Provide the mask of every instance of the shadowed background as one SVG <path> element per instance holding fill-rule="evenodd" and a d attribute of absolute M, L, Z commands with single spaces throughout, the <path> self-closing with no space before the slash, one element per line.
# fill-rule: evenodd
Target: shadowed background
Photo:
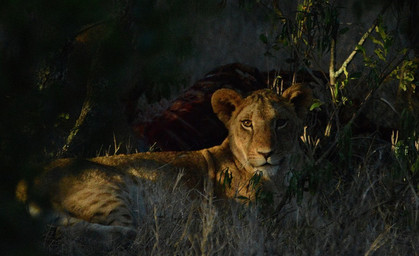
<path fill-rule="evenodd" d="M 137 117 L 138 97 L 145 96 L 147 104 L 175 96 L 215 67 L 234 62 L 249 64 L 263 71 L 286 69 L 292 69 L 290 64 L 285 62 L 288 54 L 280 53 L 273 57 L 266 56 L 267 46 L 259 36 L 272 34 L 276 26 L 264 7 L 251 1 L 222 1 L 211 3 L 207 1 L 195 1 L 186 4 L 182 1 L 149 1 L 145 0 L 109 1 L 61 1 L 29 0 L 25 1 L 3 1 L 0 11 L 0 130 L 1 194 L 2 206 L 0 213 L 2 236 L 2 247 L 9 254 L 34 255 L 39 248 L 39 229 L 36 223 L 26 217 L 23 206 L 17 204 L 13 198 L 15 185 L 23 177 L 31 179 L 39 173 L 37 164 L 59 156 L 73 156 L 86 157 L 104 153 L 129 152 L 142 146 L 132 132 L 131 123 Z M 345 34 L 338 50 L 343 57 L 352 50 L 354 44 L 374 19 L 377 12 L 389 2 L 361 1 L 342 1 L 341 22 L 351 28 L 351 34 Z M 417 10 L 417 3 L 413 1 L 399 1 L 386 17 L 389 25 L 393 24 L 404 42 L 418 54 L 417 29 L 411 24 L 418 24 L 417 17 L 411 13 L 404 14 L 403 10 Z M 294 15 L 295 1 L 284 1 L 281 5 L 290 16 Z M 327 70 L 327 61 L 319 62 L 319 68 Z"/>

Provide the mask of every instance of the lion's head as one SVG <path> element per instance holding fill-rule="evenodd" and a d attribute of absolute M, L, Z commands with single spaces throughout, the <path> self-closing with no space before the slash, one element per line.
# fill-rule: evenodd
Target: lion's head
<path fill-rule="evenodd" d="M 302 128 L 302 121 L 312 100 L 311 90 L 300 84 L 296 84 L 289 88 L 280 96 L 271 90 L 268 89 L 255 91 L 247 97 L 243 98 L 239 93 L 229 89 L 221 89 L 215 92 L 212 97 L 212 106 L 219 119 L 223 122 L 229 131 L 228 137 L 231 151 L 239 165 L 249 172 L 253 173 L 258 171 L 262 171 L 264 177 L 272 177 L 277 173 L 285 156 L 290 154 L 297 142 L 297 137 Z"/>

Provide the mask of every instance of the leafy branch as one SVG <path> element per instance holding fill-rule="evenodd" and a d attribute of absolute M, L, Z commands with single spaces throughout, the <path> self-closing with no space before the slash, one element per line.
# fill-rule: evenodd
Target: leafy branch
<path fill-rule="evenodd" d="M 366 31 L 359 41 L 355 48 L 350 54 L 347 59 L 343 62 L 339 70 L 335 71 L 336 40 L 335 38 L 332 38 L 331 43 L 331 49 L 330 62 L 329 69 L 330 87 L 332 94 L 333 102 L 336 102 L 335 96 L 336 96 L 333 92 L 336 81 L 339 76 L 344 72 L 346 72 L 346 68 L 347 66 L 353 59 L 358 52 L 359 46 L 362 46 L 365 42 L 366 40 L 374 30 L 377 26 L 380 20 L 380 17 L 375 20 L 375 21 L 371 27 Z"/>
<path fill-rule="evenodd" d="M 332 35 L 330 50 L 329 79 L 329 87 L 331 94 L 332 102 L 336 104 L 337 102 L 337 87 L 336 82 L 342 73 L 348 74 L 346 68 L 351 62 L 362 47 L 367 39 L 371 36 L 372 32 L 382 23 L 382 16 L 390 6 L 391 2 L 383 7 L 371 26 L 364 34 L 360 39 L 354 49 L 349 55 L 343 62 L 340 68 L 336 71 L 336 40 L 337 34 Z"/>

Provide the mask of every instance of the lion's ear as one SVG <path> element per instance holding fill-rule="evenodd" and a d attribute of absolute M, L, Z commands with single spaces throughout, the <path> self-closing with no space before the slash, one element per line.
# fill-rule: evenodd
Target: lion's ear
<path fill-rule="evenodd" d="M 221 121 L 226 125 L 230 119 L 232 114 L 234 110 L 238 107 L 242 100 L 242 97 L 236 91 L 229 89 L 220 89 L 216 91 L 213 93 L 211 100 L 212 107 L 214 112 Z"/>
<path fill-rule="evenodd" d="M 293 104 L 296 113 L 299 118 L 304 119 L 307 113 L 307 111 L 310 106 L 312 102 L 312 93 L 311 89 L 306 86 L 302 84 L 294 84 L 283 92 L 282 97 L 286 99 L 289 102 Z"/>

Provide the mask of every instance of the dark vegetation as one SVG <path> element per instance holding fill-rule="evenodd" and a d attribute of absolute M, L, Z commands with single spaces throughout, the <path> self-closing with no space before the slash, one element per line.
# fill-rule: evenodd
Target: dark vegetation
<path fill-rule="evenodd" d="M 180 254 L 208 254 L 367 255 L 415 255 L 419 253 L 419 158 L 418 121 L 419 99 L 417 90 L 418 62 L 417 2 L 413 0 L 397 1 L 354 1 L 353 9 L 361 16 L 373 7 L 378 10 L 369 29 L 358 35 L 360 41 L 342 56 L 337 51 L 345 42 L 341 41 L 349 31 L 339 20 L 340 13 L 347 11 L 339 7 L 339 1 L 300 1 L 292 11 L 282 8 L 280 1 L 245 1 L 239 1 L 243 11 L 263 10 L 270 21 L 273 32 L 259 36 L 266 46 L 265 55 L 271 58 L 280 58 L 289 64 L 288 77 L 281 73 L 269 72 L 269 85 L 278 90 L 291 81 L 294 74 L 308 74 L 316 97 L 303 135 L 304 167 L 293 172 L 289 190 L 289 203 L 279 211 L 262 216 L 254 209 L 232 208 L 223 212 L 213 208 L 212 202 L 195 203 L 174 195 L 161 195 L 160 202 L 150 212 L 132 247 L 127 251 L 114 247 L 113 254 L 148 252 L 159 255 L 176 252 Z M 29 218 L 24 206 L 15 201 L 15 186 L 20 179 L 32 180 L 39 172 L 38 164 L 59 157 L 75 156 L 80 157 L 130 152 L 141 148 L 132 132 L 131 124 L 138 117 L 137 100 L 143 94 L 150 103 L 168 97 L 185 86 L 188 76 L 181 71 L 182 60 L 191 56 L 193 30 L 187 19 L 191 12 L 204 17 L 212 15 L 229 2 L 224 0 L 213 6 L 200 1 L 186 5 L 181 1 L 164 2 L 146 1 L 68 1 L 60 2 L 32 0 L 28 1 L 5 1 L 0 10 L 0 168 L 2 172 L 1 187 L 1 245 L 4 255 L 41 255 L 46 247 L 54 254 L 86 253 L 92 248 L 80 246 L 70 234 L 63 234 L 60 244 L 44 242 L 43 230 L 39 223 Z M 202 215 L 192 213 L 196 207 L 201 208 Z M 168 211 L 183 213 L 173 217 Z M 164 211 L 168 217 L 159 219 Z M 171 211 L 163 208 L 172 204 Z"/>

